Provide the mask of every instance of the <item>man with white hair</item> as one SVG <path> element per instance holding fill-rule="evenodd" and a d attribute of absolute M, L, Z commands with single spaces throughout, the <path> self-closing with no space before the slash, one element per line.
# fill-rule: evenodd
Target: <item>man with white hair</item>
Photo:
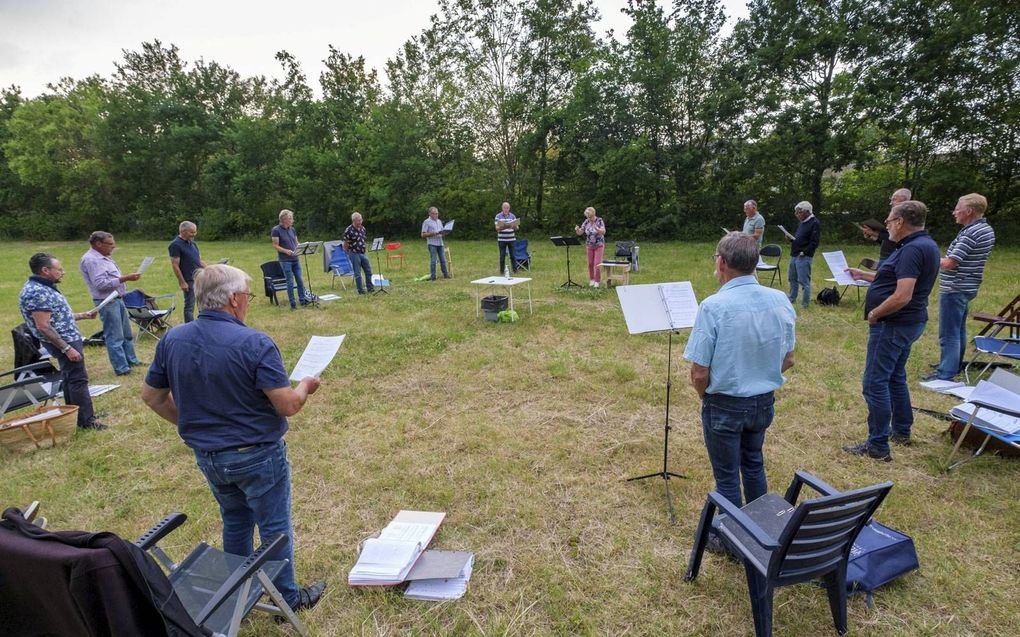
<path fill-rule="evenodd" d="M 296 253 L 298 241 L 293 225 L 294 219 L 294 212 L 284 208 L 279 214 L 279 224 L 272 229 L 271 237 L 274 248 L 278 253 L 278 259 L 285 277 L 287 288 L 287 292 L 291 310 L 296 309 L 297 305 L 294 294 L 295 284 L 298 291 L 298 300 L 303 307 L 310 302 L 306 296 L 299 257 Z"/>
<path fill-rule="evenodd" d="M 195 295 L 193 290 L 194 284 L 194 274 L 198 269 L 206 267 L 206 263 L 201 259 L 199 249 L 194 239 L 197 235 L 197 225 L 190 221 L 182 221 L 179 226 L 179 235 L 169 244 L 168 249 L 172 269 L 184 296 L 184 323 L 194 320 Z"/>
<path fill-rule="evenodd" d="M 813 214 L 813 208 L 811 203 L 807 201 L 800 201 L 795 207 L 794 213 L 799 222 L 794 236 L 791 240 L 791 254 L 788 275 L 790 286 L 789 299 L 791 304 L 795 304 L 799 288 L 803 288 L 802 307 L 807 309 L 811 296 L 811 273 L 813 256 L 820 243 L 820 222 Z"/>
<path fill-rule="evenodd" d="M 359 296 L 364 295 L 366 286 L 368 292 L 374 292 L 374 285 L 372 281 L 372 272 L 366 252 L 366 243 L 367 231 L 363 225 L 363 216 L 358 212 L 354 212 L 351 216 L 352 223 L 345 230 L 343 234 L 343 247 L 352 262 L 353 275 Z M 362 281 L 362 270 L 364 270 L 364 287 Z"/>
<path fill-rule="evenodd" d="M 760 251 L 762 246 L 765 223 L 764 217 L 758 211 L 758 203 L 754 200 L 747 200 L 744 204 L 743 208 L 745 215 L 745 219 L 742 230 L 744 234 L 754 237 Z"/>
<path fill-rule="evenodd" d="M 291 473 L 284 436 L 288 429 L 287 417 L 297 414 L 321 383 L 317 378 L 305 377 L 292 389 L 278 348 L 268 336 L 244 325 L 251 298 L 251 277 L 233 266 L 215 264 L 199 271 L 195 278 L 195 291 L 200 310 L 198 320 L 172 329 L 159 343 L 142 388 L 142 399 L 157 415 L 176 425 L 180 436 L 192 451 L 221 510 L 224 552 L 240 556 L 253 553 L 253 533 L 257 525 L 262 544 L 282 534 L 288 539 L 275 558 L 287 561 L 273 582 L 294 611 L 312 608 L 320 600 L 326 584 L 321 581 L 300 589 L 296 585 L 293 564 L 294 536 L 291 519 Z"/>

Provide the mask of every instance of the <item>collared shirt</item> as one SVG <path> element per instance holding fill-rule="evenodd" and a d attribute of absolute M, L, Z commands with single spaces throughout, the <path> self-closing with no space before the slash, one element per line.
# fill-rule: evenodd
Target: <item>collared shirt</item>
<path fill-rule="evenodd" d="M 430 217 L 425 219 L 422 225 L 422 233 L 431 232 L 441 232 L 443 228 L 443 222 L 438 218 L 434 220 Z M 442 234 L 439 235 L 427 237 L 427 245 L 444 246 Z"/>
<path fill-rule="evenodd" d="M 54 283 L 42 277 L 32 275 L 25 283 L 19 297 L 19 308 L 24 319 L 33 335 L 42 342 L 50 342 L 36 327 L 31 314 L 36 311 L 46 311 L 51 313 L 50 324 L 59 336 L 68 343 L 83 340 L 70 307 L 65 297 L 59 291 Z"/>
<path fill-rule="evenodd" d="M 271 231 L 271 238 L 278 239 L 279 246 L 288 250 L 295 250 L 298 244 L 296 232 L 292 224 L 288 229 L 278 224 Z M 277 254 L 279 261 L 299 261 L 297 255 L 287 255 L 278 251 Z"/>
<path fill-rule="evenodd" d="M 201 261 L 199 249 L 196 242 L 185 240 L 178 235 L 168 246 L 168 251 L 170 258 L 180 258 L 179 267 L 182 275 L 185 281 L 191 283 L 194 279 L 194 274 L 201 266 Z"/>
<path fill-rule="evenodd" d="M 598 229 L 605 229 L 603 218 L 597 217 L 592 221 L 586 218 L 580 227 L 586 239 L 586 246 L 593 248 L 600 246 L 605 245 L 605 240 L 604 235 L 598 235 Z"/>
<path fill-rule="evenodd" d="M 926 231 L 920 230 L 899 241 L 896 250 L 880 264 L 873 281 L 868 289 L 865 301 L 864 317 L 894 293 L 899 279 L 910 278 L 916 279 L 912 296 L 909 302 L 898 311 L 878 320 L 894 324 L 908 324 L 928 321 L 927 303 L 930 293 L 933 288 L 939 269 L 940 254 L 937 246 Z"/>
<path fill-rule="evenodd" d="M 367 231 L 364 225 L 357 229 L 352 223 L 345 230 L 343 234 L 343 239 L 347 242 L 348 248 L 347 252 L 358 254 L 364 254 L 366 251 L 366 245 Z"/>
<path fill-rule="evenodd" d="M 995 232 L 983 217 L 962 228 L 947 249 L 946 256 L 958 262 L 956 269 L 941 271 L 940 292 L 945 293 L 950 292 L 977 293 L 982 281 L 984 268 L 995 242 Z"/>
<path fill-rule="evenodd" d="M 753 275 L 735 277 L 721 287 L 717 293 L 706 298 L 699 306 L 694 325 L 683 356 L 686 360 L 709 369 L 709 384 L 705 393 L 741 397 L 749 397 L 773 391 L 783 385 L 782 362 L 795 345 L 795 311 L 784 293 L 759 284 Z"/>
<path fill-rule="evenodd" d="M 80 258 L 79 269 L 84 279 L 92 299 L 103 299 L 115 290 L 122 296 L 126 293 L 126 284 L 120 281 L 121 272 L 111 257 L 102 254 L 92 247 Z"/>
<path fill-rule="evenodd" d="M 756 212 L 751 218 L 745 218 L 743 229 L 743 233 L 749 235 L 754 235 L 756 229 L 762 229 L 762 234 L 757 238 L 757 242 L 760 248 L 763 241 L 765 222 L 764 218 L 760 213 Z"/>
<path fill-rule="evenodd" d="M 159 342 L 145 381 L 152 388 L 171 390 L 178 412 L 178 432 L 189 447 L 203 451 L 213 451 L 278 441 L 288 429 L 287 419 L 277 413 L 263 390 L 290 387 L 290 382 L 278 349 L 268 336 L 251 328 L 224 311 L 203 309 L 195 321 L 174 327 Z"/>
<path fill-rule="evenodd" d="M 515 229 L 511 226 L 497 230 L 497 240 L 501 242 L 511 242 L 516 240 L 515 233 Z M 501 210 L 495 217 L 495 223 L 511 223 L 517 219 L 512 212 L 503 213 Z"/>
<path fill-rule="evenodd" d="M 791 244 L 791 254 L 794 256 L 801 256 L 812 257 L 820 243 L 820 221 L 812 214 L 799 223 L 795 233 L 795 237 Z"/>

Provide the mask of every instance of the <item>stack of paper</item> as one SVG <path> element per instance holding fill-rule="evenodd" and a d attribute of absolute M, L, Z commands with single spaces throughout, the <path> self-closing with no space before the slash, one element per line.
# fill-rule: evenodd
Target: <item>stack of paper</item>
<path fill-rule="evenodd" d="M 402 583 L 435 534 L 446 513 L 402 511 L 383 529 L 378 538 L 372 538 L 366 541 L 358 560 L 349 573 L 348 582 L 350 586 L 390 586 Z"/>
<path fill-rule="evenodd" d="M 1020 432 L 1020 395 L 993 383 L 986 381 L 980 381 L 975 387 L 968 398 L 969 402 L 963 403 L 952 408 L 950 414 L 966 422 L 974 414 L 974 424 L 984 429 L 1006 435 L 1013 435 Z M 977 414 L 973 412 L 977 406 Z"/>
<path fill-rule="evenodd" d="M 940 393 L 953 395 L 965 400 L 967 400 L 974 388 L 961 382 L 948 380 L 937 380 L 925 381 L 919 383 L 921 387 L 933 391 Z"/>
<path fill-rule="evenodd" d="M 460 599 L 466 592 L 468 582 L 471 576 L 474 557 L 472 553 L 436 551 L 429 551 L 425 555 L 440 554 L 447 563 L 453 564 L 462 563 L 459 573 L 455 577 L 441 578 L 416 579 L 410 583 L 405 591 L 404 597 L 426 601 L 439 601 Z M 420 567 L 416 566 L 414 570 L 418 571 Z M 426 561 L 424 556 L 422 562 Z"/>

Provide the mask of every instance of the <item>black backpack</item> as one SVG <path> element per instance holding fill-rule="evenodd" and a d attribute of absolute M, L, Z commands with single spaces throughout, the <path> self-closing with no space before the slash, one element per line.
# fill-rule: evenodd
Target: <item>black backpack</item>
<path fill-rule="evenodd" d="M 840 299 L 840 295 L 836 286 L 829 288 L 823 288 L 818 294 L 816 298 L 817 302 L 821 305 L 839 305 Z"/>

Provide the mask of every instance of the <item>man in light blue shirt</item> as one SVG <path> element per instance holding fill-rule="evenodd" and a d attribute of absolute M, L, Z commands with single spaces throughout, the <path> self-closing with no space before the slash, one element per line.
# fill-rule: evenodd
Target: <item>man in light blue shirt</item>
<path fill-rule="evenodd" d="M 758 211 L 758 206 L 756 200 L 749 200 L 744 203 L 743 209 L 745 214 L 745 219 L 743 227 L 743 233 L 754 237 L 758 248 L 762 247 L 765 224 L 764 218 Z"/>
<path fill-rule="evenodd" d="M 771 424 L 774 414 L 774 391 L 785 383 L 783 373 L 794 364 L 795 326 L 796 314 L 786 295 L 779 291 L 759 285 L 753 274 L 758 260 L 758 248 L 754 236 L 731 231 L 719 242 L 715 256 L 716 277 L 723 287 L 700 304 L 694 326 L 683 356 L 692 363 L 691 381 L 702 400 L 702 421 L 704 437 L 718 492 L 736 505 L 741 506 L 741 478 L 746 501 L 750 502 L 768 492 L 762 450 L 766 428 Z"/>
<path fill-rule="evenodd" d="M 422 223 L 421 236 L 427 240 L 427 244 L 430 255 L 430 280 L 436 280 L 436 261 L 440 262 L 443 278 L 449 279 L 450 277 L 444 252 L 444 243 L 443 238 L 444 226 L 439 217 L 439 210 L 433 206 L 428 209 L 429 217 Z"/>

